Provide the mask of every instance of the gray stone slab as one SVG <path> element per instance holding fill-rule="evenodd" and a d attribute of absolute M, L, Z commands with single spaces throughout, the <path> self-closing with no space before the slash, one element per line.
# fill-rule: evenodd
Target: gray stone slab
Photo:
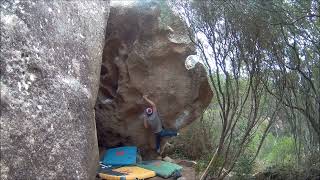
<path fill-rule="evenodd" d="M 109 2 L 97 0 L 83 1 L 36 1 L 27 0 L 19 1 L 1 1 L 1 63 L 0 67 L 1 75 L 1 162 L 1 179 L 94 179 L 96 167 L 98 160 L 98 150 L 94 112 L 93 108 L 95 103 L 99 84 L 99 78 L 104 38 L 104 31 L 109 11 Z"/>

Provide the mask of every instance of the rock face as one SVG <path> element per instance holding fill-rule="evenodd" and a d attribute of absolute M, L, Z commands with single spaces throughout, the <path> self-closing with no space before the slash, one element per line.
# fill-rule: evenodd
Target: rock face
<path fill-rule="evenodd" d="M 98 88 L 103 46 L 104 34 L 109 7 L 109 2 L 97 0 L 83 1 L 48 1 L 34 2 L 29 0 L 21 1 L 1 1 L 1 133 L 1 179 L 93 179 L 95 175 L 96 165 L 98 161 L 98 149 L 95 124 L 94 109 Z"/>
<path fill-rule="evenodd" d="M 143 114 L 147 104 L 142 98 L 142 94 L 146 94 L 156 103 L 164 127 L 170 129 L 180 129 L 200 117 L 203 111 L 211 101 L 212 96 L 212 92 L 208 83 L 206 72 L 203 66 L 199 62 L 193 69 L 187 70 L 185 67 L 185 61 L 188 56 L 196 52 L 187 37 L 182 24 L 180 20 L 172 15 L 170 22 L 164 22 L 159 18 L 161 14 L 159 8 L 155 5 L 150 4 L 145 6 L 117 7 L 111 8 L 107 26 L 100 80 L 100 87 L 97 102 L 95 107 L 97 128 L 99 145 L 109 147 L 121 145 L 135 145 L 139 147 L 143 155 L 149 157 L 153 156 L 155 151 L 155 138 L 152 132 L 143 126 Z"/>

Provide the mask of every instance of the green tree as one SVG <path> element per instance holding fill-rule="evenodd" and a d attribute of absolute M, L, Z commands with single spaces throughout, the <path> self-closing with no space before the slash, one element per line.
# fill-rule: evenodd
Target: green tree
<path fill-rule="evenodd" d="M 312 157 L 320 151 L 320 120 L 319 116 L 320 110 L 320 69 L 319 48 L 320 44 L 319 1 L 314 0 L 300 1 L 280 1 L 276 0 L 262 1 L 258 0 L 252 1 L 223 1 L 219 0 L 209 1 L 196 0 L 190 1 L 186 0 L 173 3 L 185 19 L 188 25 L 190 38 L 197 47 L 209 74 L 209 78 L 215 95 L 214 99 L 219 111 L 217 116 L 221 123 L 221 129 L 219 141 L 217 148 L 202 178 L 206 178 L 210 168 L 213 173 L 213 178 L 222 179 L 233 169 L 238 161 L 243 159 L 248 146 L 262 121 L 267 119 L 268 123 L 261 136 L 258 144 L 255 149 L 254 160 L 258 155 L 264 142 L 271 130 L 279 130 L 271 127 L 274 124 L 287 126 L 289 131 L 285 128 L 277 138 L 285 137 L 288 133 L 293 136 L 294 150 L 289 152 L 287 159 L 292 159 L 292 153 L 299 159 L 305 155 Z M 285 152 L 283 148 L 290 140 L 283 138 L 283 144 L 277 144 L 278 149 Z"/>

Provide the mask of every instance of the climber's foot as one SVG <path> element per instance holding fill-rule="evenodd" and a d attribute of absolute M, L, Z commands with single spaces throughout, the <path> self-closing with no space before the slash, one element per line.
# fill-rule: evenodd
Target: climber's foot
<path fill-rule="evenodd" d="M 156 160 L 162 160 L 162 156 L 157 156 Z"/>

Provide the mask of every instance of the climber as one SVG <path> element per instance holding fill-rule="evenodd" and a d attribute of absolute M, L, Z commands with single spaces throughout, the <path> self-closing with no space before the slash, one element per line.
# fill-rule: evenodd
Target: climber
<path fill-rule="evenodd" d="M 144 124 L 145 128 L 149 128 L 150 127 L 153 132 L 154 134 L 155 132 L 156 140 L 156 147 L 157 153 L 161 154 L 160 153 L 160 146 L 161 138 L 164 137 L 171 137 L 179 135 L 180 134 L 176 132 L 178 131 L 172 130 L 164 129 L 162 125 L 162 122 L 159 116 L 155 103 L 149 99 L 148 99 L 147 95 L 144 95 L 143 98 L 152 106 L 145 109 L 144 120 Z"/>

